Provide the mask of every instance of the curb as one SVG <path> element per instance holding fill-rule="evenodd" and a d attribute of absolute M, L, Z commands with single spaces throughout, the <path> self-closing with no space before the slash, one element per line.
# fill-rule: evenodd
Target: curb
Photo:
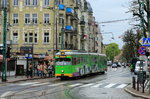
<path fill-rule="evenodd" d="M 9 83 L 14 83 L 24 81 L 30 80 L 43 79 L 50 78 L 48 77 L 42 78 L 38 77 L 40 78 L 36 77 L 38 78 L 29 78 L 17 80 L 12 81 L 0 82 L 0 84 Z"/>
<path fill-rule="evenodd" d="M 127 89 L 127 86 L 124 90 L 134 96 L 139 97 L 146 99 L 150 99 L 150 96 L 141 95 L 133 92 L 131 90 Z"/>

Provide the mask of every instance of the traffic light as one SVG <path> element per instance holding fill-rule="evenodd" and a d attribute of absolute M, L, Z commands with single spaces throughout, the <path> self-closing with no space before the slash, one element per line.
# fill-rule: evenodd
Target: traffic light
<path fill-rule="evenodd" d="M 11 47 L 8 46 L 7 49 L 6 57 L 9 58 L 10 58 L 10 53 Z"/>

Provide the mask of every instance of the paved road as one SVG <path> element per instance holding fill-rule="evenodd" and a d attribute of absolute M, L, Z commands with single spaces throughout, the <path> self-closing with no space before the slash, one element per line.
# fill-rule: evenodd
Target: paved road
<path fill-rule="evenodd" d="M 105 74 L 104 75 L 100 74 L 89 76 L 78 79 L 73 79 L 61 81 L 61 80 L 55 78 L 53 79 L 46 79 L 30 81 L 14 83 L 10 84 L 0 85 L 0 99 L 5 99 L 9 97 L 10 98 L 11 96 L 11 99 L 142 99 L 140 98 L 134 97 L 124 91 L 124 87 L 131 83 L 131 78 L 132 76 L 128 69 L 120 68 L 116 69 L 108 68 L 108 72 Z"/>

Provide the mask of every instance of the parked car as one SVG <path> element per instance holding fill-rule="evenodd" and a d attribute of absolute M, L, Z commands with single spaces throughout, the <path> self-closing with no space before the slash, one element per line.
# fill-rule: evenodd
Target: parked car
<path fill-rule="evenodd" d="M 115 63 L 113 63 L 112 66 L 112 68 L 117 68 L 117 64 Z"/>
<path fill-rule="evenodd" d="M 135 65 L 134 75 L 135 74 L 136 76 L 137 74 L 140 70 L 142 70 L 146 73 L 147 77 L 149 75 L 147 62 L 145 61 L 137 61 Z M 143 62 L 143 66 L 140 66 L 140 62 Z"/>

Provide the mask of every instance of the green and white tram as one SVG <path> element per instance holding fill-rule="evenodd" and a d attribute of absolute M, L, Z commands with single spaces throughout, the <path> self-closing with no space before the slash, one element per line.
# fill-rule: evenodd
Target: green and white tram
<path fill-rule="evenodd" d="M 106 63 L 107 63 L 106 59 L 106 55 L 103 54 L 93 53 L 80 52 L 71 50 L 60 50 L 60 52 L 56 53 L 55 58 L 55 77 L 61 77 L 59 78 L 70 77 L 77 77 L 93 73 L 97 73 L 100 72 L 105 73 L 106 70 L 107 72 L 107 67 Z"/>

